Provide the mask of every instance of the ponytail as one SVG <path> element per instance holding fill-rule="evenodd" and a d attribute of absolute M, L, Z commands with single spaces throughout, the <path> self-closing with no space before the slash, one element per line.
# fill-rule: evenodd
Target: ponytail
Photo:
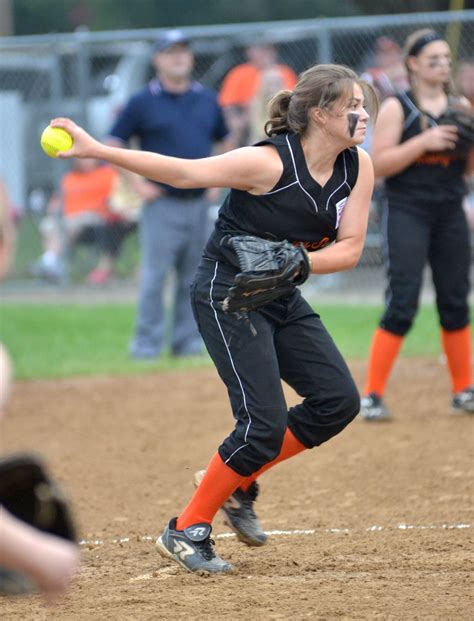
<path fill-rule="evenodd" d="M 264 129 L 267 136 L 276 135 L 290 131 L 288 117 L 290 104 L 293 92 L 289 90 L 283 90 L 275 94 L 269 102 L 268 105 L 268 120 L 265 124 Z"/>

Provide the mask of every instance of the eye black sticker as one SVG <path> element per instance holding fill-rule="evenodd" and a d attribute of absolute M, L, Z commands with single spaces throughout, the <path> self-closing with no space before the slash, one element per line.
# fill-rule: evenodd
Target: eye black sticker
<path fill-rule="evenodd" d="M 354 112 L 350 112 L 347 114 L 348 118 L 348 126 L 349 134 L 351 138 L 354 136 L 356 130 L 360 115 L 358 113 Z"/>

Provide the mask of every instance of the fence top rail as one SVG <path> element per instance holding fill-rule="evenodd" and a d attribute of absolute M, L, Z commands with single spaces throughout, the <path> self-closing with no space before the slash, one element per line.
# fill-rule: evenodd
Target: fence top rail
<path fill-rule="evenodd" d="M 379 15 L 327 18 L 265 22 L 251 22 L 243 24 L 221 24 L 183 27 L 179 29 L 187 33 L 190 38 L 201 37 L 243 35 L 264 30 L 271 30 L 277 41 L 279 37 L 284 40 L 286 35 L 294 37 L 296 31 L 313 31 L 368 29 L 375 26 L 380 27 L 395 25 L 402 26 L 417 24 L 421 21 L 433 23 L 448 23 L 474 20 L 474 9 L 464 9 L 466 10 Z M 0 38 L 0 48 L 4 48 L 42 44 L 47 45 L 70 42 L 74 40 L 83 43 L 105 43 L 119 39 L 126 40 L 151 39 L 169 28 L 157 28 L 103 31 L 91 31 L 82 28 L 70 33 L 52 33 L 37 35 L 25 35 Z"/>

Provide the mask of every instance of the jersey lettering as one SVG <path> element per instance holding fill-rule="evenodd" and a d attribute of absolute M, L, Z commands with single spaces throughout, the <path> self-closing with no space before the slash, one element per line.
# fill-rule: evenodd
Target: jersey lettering
<path fill-rule="evenodd" d="M 315 251 L 320 249 L 324 247 L 330 243 L 331 239 L 326 236 L 320 240 L 316 242 L 317 241 L 297 241 L 291 242 L 297 247 L 302 244 L 307 251 Z"/>
<path fill-rule="evenodd" d="M 433 165 L 439 165 L 447 168 L 453 160 L 458 159 L 449 154 L 436 153 L 434 154 L 425 154 L 419 157 L 415 162 L 416 164 Z"/>

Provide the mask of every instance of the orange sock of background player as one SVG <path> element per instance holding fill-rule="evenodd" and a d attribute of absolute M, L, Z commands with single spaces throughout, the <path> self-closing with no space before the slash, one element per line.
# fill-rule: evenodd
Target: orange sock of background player
<path fill-rule="evenodd" d="M 394 363 L 400 351 L 403 341 L 403 337 L 392 333 L 378 327 L 373 337 L 369 358 L 367 383 L 364 392 L 365 395 L 374 392 L 381 397 L 384 393 L 385 387 Z"/>
<path fill-rule="evenodd" d="M 277 458 L 266 464 L 255 473 L 248 477 L 246 477 L 239 487 L 244 491 L 247 491 L 251 484 L 264 472 L 280 462 L 290 458 L 306 449 L 307 449 L 293 434 L 287 427 L 285 434 L 280 453 Z"/>
<path fill-rule="evenodd" d="M 182 530 L 187 527 L 199 523 L 211 523 L 216 513 L 224 503 L 233 493 L 246 478 L 237 473 L 225 464 L 217 452 L 211 460 L 201 481 L 190 501 L 177 520 L 177 529 Z"/>
<path fill-rule="evenodd" d="M 453 331 L 441 330 L 441 335 L 443 347 L 446 354 L 448 366 L 450 372 L 453 392 L 459 392 L 472 385 L 471 346 L 471 333 L 469 325 L 464 328 Z"/>

